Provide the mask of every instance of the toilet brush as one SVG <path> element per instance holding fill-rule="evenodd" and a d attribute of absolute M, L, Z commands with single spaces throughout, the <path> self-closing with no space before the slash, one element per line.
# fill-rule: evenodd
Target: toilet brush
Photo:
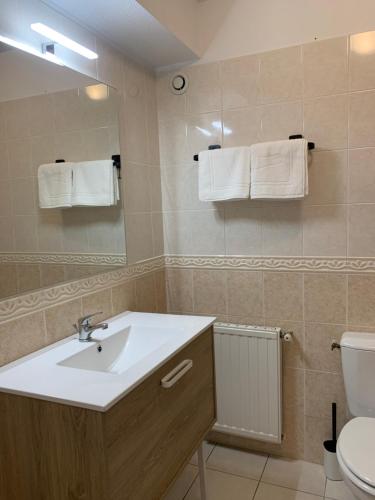
<path fill-rule="evenodd" d="M 335 401 L 332 404 L 332 439 L 324 441 L 324 466 L 326 475 L 328 479 L 335 480 L 342 480 L 341 475 L 337 459 L 336 452 L 337 439 L 336 426 L 336 414 L 337 410 Z"/>

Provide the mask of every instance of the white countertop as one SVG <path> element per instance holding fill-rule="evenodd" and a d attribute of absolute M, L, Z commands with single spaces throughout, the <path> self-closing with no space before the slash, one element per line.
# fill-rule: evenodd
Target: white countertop
<path fill-rule="evenodd" d="M 93 343 L 83 343 L 78 341 L 77 335 L 74 335 L 3 367 L 0 370 L 0 391 L 20 395 L 81 407 L 103 412 L 107 410 L 138 385 L 165 362 L 215 322 L 213 317 L 126 312 L 107 321 L 109 325 L 108 330 L 97 330 L 92 337 L 98 341 L 103 340 L 129 327 L 133 328 L 137 336 L 138 352 L 142 345 L 139 341 L 143 329 L 153 332 L 163 332 L 164 338 L 160 345 L 120 373 L 90 370 L 59 365 L 58 363 L 91 347 Z M 131 359 L 132 352 L 126 353 Z"/>

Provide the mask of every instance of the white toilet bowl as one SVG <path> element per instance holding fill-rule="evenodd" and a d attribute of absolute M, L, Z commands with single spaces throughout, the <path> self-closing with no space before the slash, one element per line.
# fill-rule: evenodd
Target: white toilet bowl
<path fill-rule="evenodd" d="M 348 422 L 341 431 L 337 445 L 337 456 L 342 475 L 344 481 L 355 497 L 361 500 L 375 499 L 375 418 L 361 417 L 357 417 Z"/>

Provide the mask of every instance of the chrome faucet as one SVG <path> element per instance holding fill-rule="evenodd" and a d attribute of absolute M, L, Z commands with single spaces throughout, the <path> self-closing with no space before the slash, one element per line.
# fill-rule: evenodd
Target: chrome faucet
<path fill-rule="evenodd" d="M 78 334 L 80 342 L 87 342 L 92 341 L 91 336 L 94 331 L 99 329 L 103 329 L 103 330 L 108 328 L 108 323 L 99 323 L 95 325 L 90 325 L 90 319 L 95 316 L 102 314 L 104 313 L 100 312 L 96 313 L 90 314 L 78 319 L 77 324 L 74 324 L 73 326 Z"/>

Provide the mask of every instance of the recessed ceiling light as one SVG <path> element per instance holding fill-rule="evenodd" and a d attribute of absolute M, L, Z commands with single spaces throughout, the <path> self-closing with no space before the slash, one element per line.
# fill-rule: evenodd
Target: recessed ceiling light
<path fill-rule="evenodd" d="M 61 45 L 79 54 L 88 59 L 93 60 L 98 58 L 98 54 L 69 38 L 62 34 L 47 26 L 42 23 L 35 23 L 31 24 L 32 31 L 33 30 L 52 41 Z"/>
<path fill-rule="evenodd" d="M 19 42 L 10 38 L 0 35 L 0 41 L 8 45 L 28 53 L 45 60 L 52 62 L 61 66 L 64 66 L 64 63 L 57 57 L 53 54 L 39 52 L 38 50 L 31 46 L 21 42 Z"/>

